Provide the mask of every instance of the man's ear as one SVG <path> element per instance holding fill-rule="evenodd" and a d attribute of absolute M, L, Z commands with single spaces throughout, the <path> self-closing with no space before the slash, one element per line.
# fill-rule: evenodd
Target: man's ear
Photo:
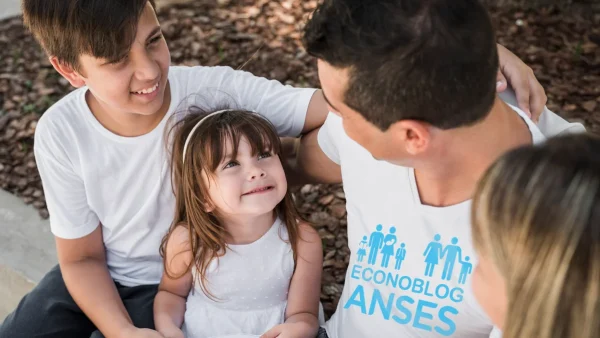
<path fill-rule="evenodd" d="M 388 130 L 391 134 L 397 144 L 403 144 L 407 153 L 411 155 L 417 155 L 426 151 L 429 145 L 431 135 L 430 130 L 430 125 L 424 122 L 415 120 L 401 120 L 391 125 Z"/>
<path fill-rule="evenodd" d="M 73 87 L 78 88 L 83 87 L 85 84 L 84 78 L 75 70 L 69 65 L 61 61 L 55 56 L 52 56 L 48 58 L 50 62 L 57 72 L 61 74 Z"/>

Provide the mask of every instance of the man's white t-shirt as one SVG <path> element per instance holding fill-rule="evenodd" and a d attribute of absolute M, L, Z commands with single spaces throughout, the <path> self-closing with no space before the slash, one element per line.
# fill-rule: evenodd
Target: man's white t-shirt
<path fill-rule="evenodd" d="M 158 284 L 162 275 L 163 267 L 159 251 L 160 244 L 173 219 L 175 205 L 164 138 L 169 119 L 175 111 L 186 107 L 182 102 L 194 103 L 194 94 L 201 94 L 200 99 L 209 99 L 215 102 L 196 102 L 208 106 L 232 102 L 239 108 L 259 112 L 272 122 L 281 136 L 298 136 L 303 127 L 309 103 L 315 89 L 298 89 L 226 67 L 170 67 L 169 80 L 172 100 L 167 114 L 157 127 L 147 134 L 136 137 L 121 137 L 104 128 L 95 118 L 85 101 L 86 87 L 75 90 L 51 107 L 40 119 L 36 129 L 34 151 L 43 186 L 50 217 L 51 230 L 58 238 L 73 239 L 84 237 L 92 232 L 101 224 L 109 271 L 114 280 L 126 286 Z"/>
<path fill-rule="evenodd" d="M 492 330 L 492 324 L 475 299 L 471 289 L 471 276 L 477 261 L 471 240 L 470 212 L 471 200 L 447 207 L 434 207 L 422 204 L 415 181 L 414 170 L 374 159 L 369 152 L 348 137 L 343 128 L 341 118 L 330 113 L 318 136 L 319 145 L 331 160 L 341 165 L 346 202 L 348 223 L 348 240 L 351 256 L 344 287 L 336 312 L 325 325 L 329 338 L 396 337 L 434 337 L 487 338 Z M 571 132 L 584 130 L 580 124 L 570 124 L 551 112 L 545 111 L 542 124 L 555 132 L 567 130 Z M 544 134 L 523 112 L 513 106 L 528 124 L 534 144 L 545 140 Z"/>

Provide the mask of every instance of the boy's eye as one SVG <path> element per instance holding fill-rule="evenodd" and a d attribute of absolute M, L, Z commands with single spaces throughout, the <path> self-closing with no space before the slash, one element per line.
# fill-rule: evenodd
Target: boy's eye
<path fill-rule="evenodd" d="M 127 60 L 127 56 L 123 56 L 125 57 L 122 57 L 116 60 L 112 61 L 109 62 L 110 65 L 119 65 L 123 63 Z"/>
<path fill-rule="evenodd" d="M 238 165 L 239 164 L 235 161 L 231 161 L 229 162 L 225 165 L 223 169 L 225 169 L 233 167 Z"/>
<path fill-rule="evenodd" d="M 162 34 L 158 35 L 152 38 L 148 43 L 149 45 L 153 44 L 162 39 Z"/>
<path fill-rule="evenodd" d="M 260 159 L 271 157 L 273 155 L 269 152 L 265 152 L 261 153 L 258 157 Z"/>

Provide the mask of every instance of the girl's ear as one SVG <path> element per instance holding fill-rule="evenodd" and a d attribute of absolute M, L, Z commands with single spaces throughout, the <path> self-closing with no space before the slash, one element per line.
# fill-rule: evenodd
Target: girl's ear
<path fill-rule="evenodd" d="M 214 211 L 215 209 L 214 205 L 209 201 L 205 201 L 207 202 L 204 202 L 204 208 L 205 212 L 210 213 Z"/>

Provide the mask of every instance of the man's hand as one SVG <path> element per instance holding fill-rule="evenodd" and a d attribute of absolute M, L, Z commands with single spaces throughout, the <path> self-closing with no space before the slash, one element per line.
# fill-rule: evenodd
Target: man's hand
<path fill-rule="evenodd" d="M 515 91 L 519 108 L 528 114 L 533 120 L 537 122 L 547 102 L 547 97 L 543 88 L 536 78 L 532 69 L 528 66 L 514 54 L 504 47 L 498 44 L 498 50 L 500 66 L 497 82 L 497 91 L 502 92 L 507 89 L 508 83 Z"/>
<path fill-rule="evenodd" d="M 305 322 L 295 322 L 293 323 L 285 323 L 274 327 L 270 330 L 263 334 L 260 338 L 314 338 L 318 332 L 309 324 Z"/>

